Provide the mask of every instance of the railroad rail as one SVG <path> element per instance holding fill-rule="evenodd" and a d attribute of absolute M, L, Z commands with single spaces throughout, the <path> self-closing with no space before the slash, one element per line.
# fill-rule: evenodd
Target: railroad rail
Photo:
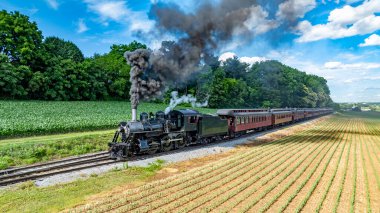
<path fill-rule="evenodd" d="M 22 167 L 18 167 L 0 171 L 0 186 L 4 186 L 21 182 L 29 180 L 35 180 L 41 178 L 64 173 L 95 167 L 105 165 L 111 164 L 117 162 L 117 161 L 109 159 L 109 152 L 100 152 L 93 154 L 80 156 L 78 157 L 67 158 L 62 160 L 52 161 L 45 163 L 38 164 Z"/>

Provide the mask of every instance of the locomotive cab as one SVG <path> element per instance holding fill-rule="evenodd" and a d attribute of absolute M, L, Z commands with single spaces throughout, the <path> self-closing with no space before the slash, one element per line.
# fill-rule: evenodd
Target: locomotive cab
<path fill-rule="evenodd" d="M 182 110 L 174 110 L 169 112 L 168 117 L 168 118 L 174 125 L 175 130 L 187 132 L 192 131 L 196 131 L 197 129 L 198 118 L 200 114 L 200 113 L 194 110 L 184 109 L 180 109 Z"/>

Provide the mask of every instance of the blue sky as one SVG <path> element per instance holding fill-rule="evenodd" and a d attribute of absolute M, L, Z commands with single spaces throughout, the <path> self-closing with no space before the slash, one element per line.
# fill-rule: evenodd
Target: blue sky
<path fill-rule="evenodd" d="M 287 0 L 275 7 L 274 12 L 267 12 L 269 6 L 261 6 L 262 15 L 257 17 L 253 29 L 266 29 L 260 33 L 249 43 L 242 43 L 235 39 L 215 52 L 224 58 L 236 55 L 243 61 L 252 62 L 263 60 L 274 59 L 303 71 L 327 78 L 333 100 L 339 102 L 380 102 L 380 0 L 368 0 L 364 1 L 352 0 L 323 0 L 319 1 L 311 0 Z M 162 40 L 175 39 L 174 35 L 150 33 L 155 30 L 155 21 L 149 18 L 148 13 L 152 4 L 159 2 L 170 3 L 177 3 L 173 0 L 37 0 L 29 1 L 21 0 L 1 0 L 0 9 L 11 11 L 17 10 L 29 16 L 31 20 L 37 23 L 44 36 L 57 36 L 72 41 L 78 45 L 86 56 L 91 56 L 95 53 L 107 53 L 111 44 L 129 43 L 134 40 L 144 42 L 154 49 L 158 47 Z M 266 26 L 272 19 L 283 20 L 284 15 L 290 7 L 297 18 L 297 22 L 279 37 L 275 37 L 276 25 Z M 199 1 L 193 0 L 182 0 L 178 6 L 187 12 L 191 12 L 196 8 Z"/>

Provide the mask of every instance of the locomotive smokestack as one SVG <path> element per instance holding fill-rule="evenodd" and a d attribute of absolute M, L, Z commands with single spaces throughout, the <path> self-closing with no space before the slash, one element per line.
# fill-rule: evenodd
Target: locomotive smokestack
<path fill-rule="evenodd" d="M 132 109 L 132 121 L 137 121 L 137 109 L 133 108 Z"/>

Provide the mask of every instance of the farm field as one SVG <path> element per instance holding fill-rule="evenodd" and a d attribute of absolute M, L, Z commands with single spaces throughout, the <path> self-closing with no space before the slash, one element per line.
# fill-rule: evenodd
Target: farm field
<path fill-rule="evenodd" d="M 76 131 L 82 131 L 115 128 L 120 121 L 125 120 L 130 120 L 130 101 L 8 101 L 0 100 L 0 139 L 3 138 L 60 133 Z M 159 110 L 163 110 L 168 106 L 164 104 L 140 103 L 138 112 L 155 112 Z M 214 113 L 215 109 L 209 109 L 197 108 L 197 110 L 206 113 Z"/>
<path fill-rule="evenodd" d="M 379 212 L 380 205 L 380 113 L 348 113 L 335 115 L 311 128 L 296 134 L 271 142 L 258 144 L 246 147 L 230 156 L 179 174 L 143 185 L 133 189 L 115 191 L 106 196 L 102 196 L 74 209 L 77 210 L 106 212 L 111 210 L 117 212 L 255 212 L 362 212 Z"/>

